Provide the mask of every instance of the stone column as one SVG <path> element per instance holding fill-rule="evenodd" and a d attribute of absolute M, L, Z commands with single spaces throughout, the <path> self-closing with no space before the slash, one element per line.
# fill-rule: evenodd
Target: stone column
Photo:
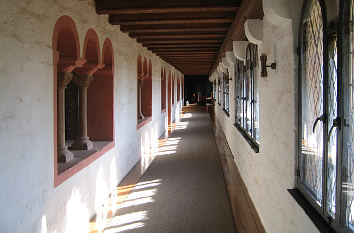
<path fill-rule="evenodd" d="M 75 74 L 73 78 L 73 81 L 78 85 L 80 89 L 79 104 L 79 134 L 77 138 L 71 146 L 70 149 L 75 150 L 89 150 L 93 148 L 93 144 L 89 139 L 87 135 L 87 90 L 89 86 L 93 79 L 93 75 L 81 75 Z"/>
<path fill-rule="evenodd" d="M 57 77 L 57 158 L 58 162 L 63 163 L 64 163 L 68 162 L 74 158 L 73 153 L 68 150 L 65 144 L 65 89 L 66 87 L 70 82 L 72 80 L 73 74 L 68 72 L 58 72 Z"/>
<path fill-rule="evenodd" d="M 139 98 L 138 103 L 139 104 L 138 109 L 138 119 L 140 120 L 144 119 L 144 117 L 142 113 L 141 106 L 141 98 L 142 100 L 141 91 L 143 83 L 143 79 L 138 79 Z"/>

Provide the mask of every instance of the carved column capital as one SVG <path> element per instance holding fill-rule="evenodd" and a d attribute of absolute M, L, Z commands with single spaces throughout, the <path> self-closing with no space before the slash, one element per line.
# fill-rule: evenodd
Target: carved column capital
<path fill-rule="evenodd" d="M 83 75 L 75 74 L 73 77 L 73 81 L 81 88 L 88 88 L 93 79 L 93 75 Z"/>
<path fill-rule="evenodd" d="M 73 74 L 69 72 L 58 72 L 57 79 L 57 85 L 59 89 L 64 89 L 69 84 L 73 77 Z"/>

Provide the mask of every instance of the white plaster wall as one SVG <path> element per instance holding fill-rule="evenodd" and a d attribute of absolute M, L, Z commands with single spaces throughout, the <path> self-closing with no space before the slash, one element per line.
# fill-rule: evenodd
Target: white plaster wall
<path fill-rule="evenodd" d="M 100 209 L 108 195 L 140 158 L 141 154 L 140 138 L 144 136 L 143 142 L 148 141 L 145 137 L 150 133 L 150 144 L 165 131 L 165 115 L 160 113 L 160 72 L 162 67 L 180 74 L 177 70 L 157 57 L 120 31 L 118 26 L 110 26 L 107 16 L 97 16 L 93 0 L 65 0 L 61 1 L 51 0 L 15 0 L 11 1 L 0 1 L 0 146 L 1 150 L 0 163 L 0 233 L 33 232 L 54 233 L 87 232 L 89 218 Z M 81 55 L 85 35 L 88 29 L 92 28 L 97 32 L 101 48 L 106 37 L 110 38 L 113 45 L 115 58 L 114 97 L 114 113 L 115 147 L 88 166 L 54 189 L 54 154 L 53 77 L 53 64 L 52 35 L 55 23 L 62 15 L 68 15 L 74 20 L 79 34 Z M 153 62 L 153 121 L 136 131 L 137 56 L 140 54 Z"/>
<path fill-rule="evenodd" d="M 295 135 L 296 131 L 295 124 L 295 110 L 297 70 L 296 63 L 297 57 L 294 52 L 296 47 L 296 35 L 293 31 L 294 26 L 291 21 L 281 26 L 274 26 L 264 17 L 263 42 L 259 49 L 259 54 L 263 52 L 268 55 L 268 63 L 276 61 L 277 65 L 276 71 L 268 69 L 268 77 L 262 78 L 258 75 L 260 110 L 260 152 L 256 154 L 234 126 L 235 107 L 234 94 L 234 79 L 230 87 L 230 117 L 227 117 L 220 106 L 216 104 L 215 112 L 225 134 L 240 172 L 265 228 L 266 232 L 283 233 L 292 233 L 296 232 L 309 233 L 319 232 L 301 208 L 290 195 L 287 190 L 294 187 L 295 183 L 294 171 L 295 167 Z M 230 78 L 234 78 L 233 70 Z M 296 24 L 299 19 L 295 19 Z M 297 16 L 300 17 L 300 11 Z"/>

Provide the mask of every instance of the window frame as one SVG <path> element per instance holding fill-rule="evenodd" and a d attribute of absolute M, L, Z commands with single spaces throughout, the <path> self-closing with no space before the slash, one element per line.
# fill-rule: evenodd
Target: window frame
<path fill-rule="evenodd" d="M 228 117 L 231 115 L 229 115 L 230 107 L 229 89 L 229 76 L 228 69 L 225 74 L 223 71 L 222 75 L 223 81 L 223 110 Z"/>
<path fill-rule="evenodd" d="M 315 0 L 320 4 L 322 12 L 323 38 L 323 81 L 323 114 L 326 116 L 323 124 L 323 141 L 322 182 L 322 195 L 321 206 L 315 200 L 301 184 L 302 170 L 301 155 L 302 157 L 302 146 L 301 142 L 302 136 L 302 80 L 303 76 L 302 71 L 303 69 L 302 64 L 303 54 L 302 50 L 303 30 L 303 21 L 305 12 L 310 3 L 310 0 L 305 0 L 303 3 L 299 25 L 298 54 L 298 123 L 296 170 L 296 183 L 295 190 L 298 190 L 299 194 L 306 202 L 304 209 L 313 209 L 313 212 L 317 213 L 319 217 L 314 217 L 314 214 L 310 214 L 306 211 L 315 224 L 320 229 L 325 224 L 330 232 L 336 231 L 341 233 L 354 232 L 354 228 L 350 229 L 346 224 L 346 208 L 344 198 L 342 173 L 344 168 L 343 165 L 344 155 L 342 150 L 343 146 L 343 138 L 344 130 L 340 125 L 345 125 L 344 116 L 344 78 L 347 74 L 346 69 L 346 44 L 345 38 L 346 29 L 349 18 L 350 5 L 349 1 L 340 0 L 339 15 L 339 23 L 335 22 L 334 25 L 338 25 L 338 28 L 331 28 L 331 25 L 327 18 L 326 4 L 324 0 Z M 336 166 L 335 189 L 335 209 L 334 218 L 328 211 L 327 203 L 328 155 L 328 140 L 331 135 L 328 129 L 333 125 L 329 123 L 329 100 L 330 88 L 329 84 L 330 78 L 330 72 L 329 67 L 330 63 L 329 54 L 329 46 L 332 40 L 331 33 L 337 33 L 337 89 L 337 108 L 337 119 L 339 119 L 339 126 L 333 129 L 337 131 L 336 144 Z"/>
<path fill-rule="evenodd" d="M 236 98 L 235 99 L 235 121 L 234 125 L 256 153 L 259 153 L 259 141 L 256 140 L 256 135 L 253 134 L 255 127 L 255 117 L 256 115 L 254 106 L 257 100 L 255 98 L 258 94 L 258 88 L 256 88 L 255 84 L 258 77 L 257 73 L 258 63 L 258 49 L 256 44 L 248 43 L 246 50 L 246 62 L 241 61 L 237 59 L 235 63 L 235 90 L 234 90 Z M 250 113 L 251 129 L 248 129 L 247 120 L 248 112 L 247 103 L 247 99 L 248 99 L 251 109 Z M 240 93 L 243 96 L 239 96 Z M 249 89 L 247 89 L 247 84 L 248 86 Z M 238 115 L 240 117 L 238 120 Z"/>
<path fill-rule="evenodd" d="M 218 103 L 221 107 L 221 81 L 219 77 L 218 79 L 218 83 L 217 81 L 218 85 Z"/>

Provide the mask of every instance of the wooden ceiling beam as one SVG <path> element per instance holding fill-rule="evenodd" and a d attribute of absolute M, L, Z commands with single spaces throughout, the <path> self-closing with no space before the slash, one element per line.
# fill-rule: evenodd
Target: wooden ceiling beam
<path fill-rule="evenodd" d="M 206 34 L 202 35 L 154 35 L 140 36 L 136 37 L 141 40 L 147 40 L 152 39 L 156 40 L 175 39 L 220 39 L 222 40 L 225 36 L 226 35 L 214 34 Z M 137 38 L 135 37 L 134 37 L 132 38 Z"/>
<path fill-rule="evenodd" d="M 97 14 L 131 14 L 164 13 L 187 12 L 192 13 L 199 12 L 222 11 L 233 11 L 237 10 L 240 5 L 241 1 L 239 0 L 211 0 L 205 1 L 201 0 L 197 0 L 189 1 L 191 0 L 168 1 L 162 0 L 158 1 L 154 0 L 146 0 L 143 2 L 139 0 L 119 1 L 115 0 L 95 0 L 96 10 Z"/>
<path fill-rule="evenodd" d="M 223 24 L 215 23 L 213 24 L 193 24 L 173 25 L 160 25 L 156 24 L 152 25 L 121 25 L 120 27 L 121 31 L 125 32 L 129 32 L 129 31 L 145 29 L 150 30 L 172 30 L 170 29 L 183 30 L 183 29 L 190 30 L 194 29 L 197 30 L 203 30 L 207 28 L 226 28 L 228 29 L 230 27 L 231 23 L 225 23 Z"/>
<path fill-rule="evenodd" d="M 202 32 L 207 33 L 211 32 L 215 33 L 216 32 L 223 33 L 227 33 L 228 29 L 228 27 L 227 26 L 217 27 L 201 27 L 197 28 L 191 27 L 175 28 L 169 27 L 171 28 L 164 27 L 166 28 L 160 28 L 162 27 L 156 28 L 131 28 L 130 30 L 129 26 L 121 26 L 120 28 L 122 32 L 129 32 L 131 36 L 132 34 L 134 37 L 134 35 L 138 36 L 139 35 L 150 34 L 165 33 L 163 34 L 172 33 L 204 33 Z"/>
<path fill-rule="evenodd" d="M 110 14 L 110 19 L 114 21 L 115 22 L 138 21 L 149 21 L 168 20 L 189 19 L 210 19 L 208 18 L 217 19 L 233 19 L 235 15 L 235 11 L 231 11 L 227 12 L 200 12 L 192 13 L 194 14 L 184 12 L 174 13 L 169 13 L 147 14 Z"/>
<path fill-rule="evenodd" d="M 96 12 L 99 14 L 141 14 L 162 13 L 171 13 L 186 12 L 190 13 L 201 12 L 208 12 L 215 11 L 224 12 L 235 11 L 239 9 L 239 7 L 237 6 L 229 6 L 231 7 L 223 6 L 196 6 L 188 7 L 190 6 L 186 6 L 184 7 L 176 7 L 154 8 L 123 8 L 119 9 L 105 8 L 97 8 L 96 6 Z"/>
<path fill-rule="evenodd" d="M 181 40 L 170 40 L 164 39 L 166 40 L 147 39 L 137 39 L 138 44 L 139 43 L 148 44 L 180 44 L 182 48 L 185 44 L 190 44 L 215 43 L 222 43 L 223 40 L 221 39 L 208 39 L 204 40 L 198 39 L 192 40 L 194 39 L 186 40 L 187 39 Z"/>
<path fill-rule="evenodd" d="M 181 38 L 185 37 L 187 38 L 191 37 L 191 38 L 200 36 L 201 37 L 211 38 L 220 37 L 225 37 L 226 33 L 225 31 L 210 31 L 206 32 L 177 32 L 157 33 L 151 33 L 153 32 L 147 33 L 133 33 L 129 32 L 129 36 L 132 38 L 172 38 L 176 37 Z"/>
<path fill-rule="evenodd" d="M 172 48 L 170 47 L 179 48 L 186 48 L 203 47 L 220 47 L 222 43 L 220 42 L 217 42 L 213 43 L 207 43 L 203 44 L 197 43 L 186 44 L 174 43 L 158 44 L 160 43 L 144 43 L 142 44 L 143 46 L 149 48 L 147 49 L 160 48 L 167 48 L 165 47 Z"/>
<path fill-rule="evenodd" d="M 186 56 L 191 55 L 200 55 L 202 56 L 211 54 L 212 55 L 217 55 L 218 53 L 218 51 L 207 51 L 191 52 L 176 52 L 174 51 L 170 52 L 166 51 L 168 52 L 154 52 L 158 55 L 188 55 Z"/>
<path fill-rule="evenodd" d="M 148 48 L 149 50 L 156 51 L 206 51 L 210 50 L 215 51 L 219 51 L 219 46 L 214 46 L 216 47 L 186 47 L 188 48 L 180 47 L 173 47 L 155 48 Z"/>
<path fill-rule="evenodd" d="M 156 24 L 163 25 L 169 24 L 168 25 L 178 24 L 176 25 L 195 24 L 199 24 L 220 23 L 231 23 L 233 19 L 227 18 L 206 18 L 186 19 L 174 19 L 158 20 L 160 19 L 154 20 L 143 20 L 123 21 L 116 21 L 114 17 L 115 16 L 110 15 L 109 18 L 109 22 L 113 25 L 152 25 Z"/>
<path fill-rule="evenodd" d="M 190 50 L 183 48 L 185 49 L 181 48 L 176 50 L 170 49 L 152 49 L 151 51 L 154 53 L 175 53 L 173 52 L 179 53 L 183 52 L 184 53 L 190 53 L 207 52 L 216 52 L 220 51 L 216 48 L 211 48 L 199 49 L 195 49 L 191 48 Z"/>

